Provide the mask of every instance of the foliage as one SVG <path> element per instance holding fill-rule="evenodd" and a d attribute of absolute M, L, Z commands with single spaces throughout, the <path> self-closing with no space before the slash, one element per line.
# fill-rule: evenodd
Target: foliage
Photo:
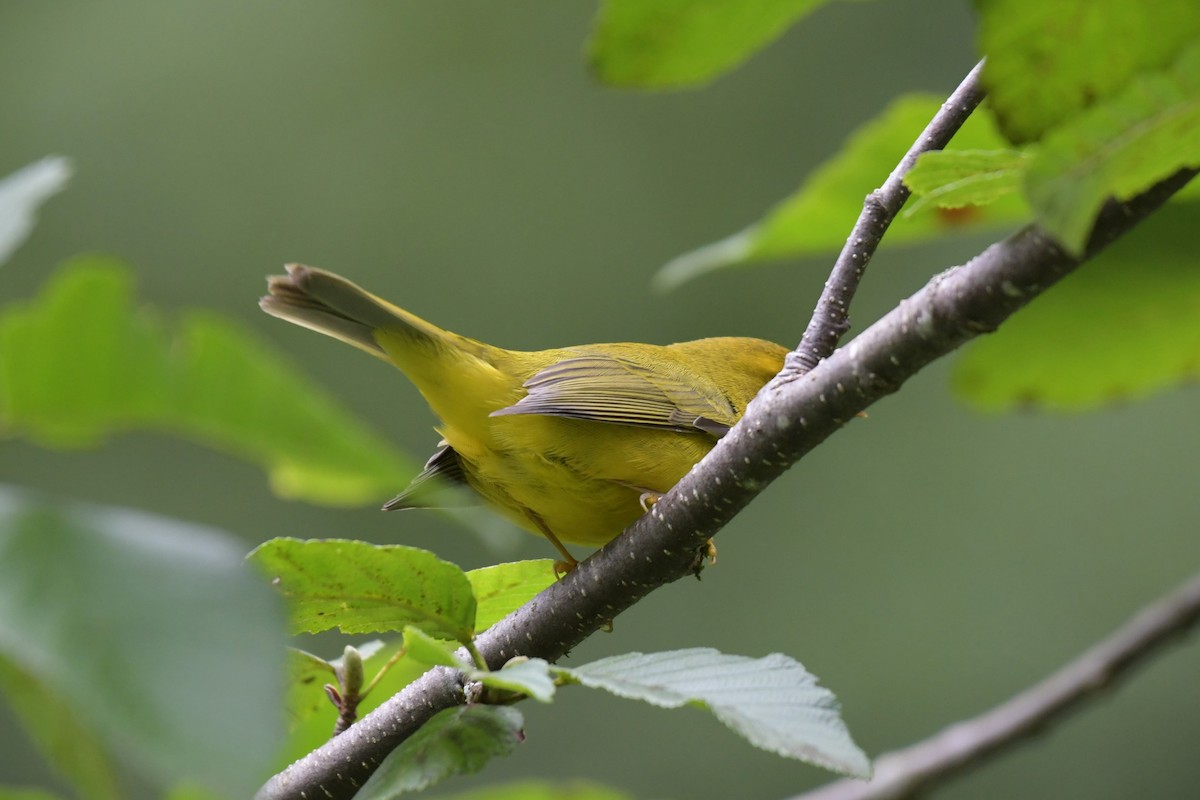
<path fill-rule="evenodd" d="M 759 747 L 852 776 L 869 776 L 871 763 L 850 737 L 834 699 L 798 662 L 778 654 L 756 660 L 705 649 L 629 654 L 570 668 L 523 657 L 489 670 L 473 647 L 476 634 L 534 598 L 555 579 L 551 561 L 502 564 L 468 572 L 421 549 L 344 540 L 271 539 L 250 554 L 262 580 L 221 533 L 126 510 L 89 507 L 2 490 L 0 494 L 0 690 L 63 780 L 84 798 L 122 798 L 129 768 L 175 799 L 247 795 L 279 758 L 281 707 L 288 706 L 292 723 L 283 758 L 314 749 L 331 725 L 322 697 L 354 698 L 354 710 L 365 712 L 434 664 L 461 670 L 477 701 L 442 712 L 388 757 L 359 795 L 376 800 L 422 789 L 510 752 L 523 740 L 523 717 L 509 704 L 527 697 L 549 703 L 564 685 L 584 685 L 664 707 L 699 706 Z M 943 153 L 927 153 L 905 179 L 916 200 L 887 236 L 889 242 L 919 244 L 950 233 L 1037 223 L 1069 253 L 1083 254 L 1097 215 L 1108 200 L 1130 198 L 1182 168 L 1200 166 L 1200 10 L 1192 0 L 1139 4 L 1106 0 L 979 0 L 980 42 L 990 100 Z M 200 443 L 261 465 L 279 495 L 329 504 L 365 503 L 401 486 L 416 468 L 250 332 L 209 312 L 187 312 L 174 321 L 135 303 L 131 270 L 114 260 L 89 257 L 65 265 L 38 297 L 0 311 L 0 432 L 52 448 L 92 447 L 123 431 L 146 429 Z M 1137 398 L 1198 377 L 1200 288 L 1191 238 L 1200 204 L 1185 197 L 965 356 L 955 370 L 955 388 L 977 406 L 998 411 L 1031 404 L 1073 410 Z M 615 85 L 660 89 L 704 84 L 749 58 L 823 3 L 818 0 L 771 0 L 756 6 L 699 0 L 607 0 L 588 50 L 598 76 Z M 656 279 L 668 288 L 720 268 L 829 253 L 841 245 L 867 193 L 884 179 L 941 104 L 940 95 L 899 97 L 760 221 L 736 234 L 672 260 Z M 66 183 L 67 162 L 50 158 L 0 182 L 0 262 L 28 235 L 38 206 Z M 346 647 L 335 661 L 293 650 L 284 686 L 284 619 L 266 588 L 270 581 L 288 602 L 292 633 L 384 634 L 388 638 Z M 554 797 L 614 797 L 605 789 L 583 788 Z M 42 791 L 11 789 L 0 797 L 47 797 Z M 514 796 L 551 796 L 547 787 L 526 787 Z"/>

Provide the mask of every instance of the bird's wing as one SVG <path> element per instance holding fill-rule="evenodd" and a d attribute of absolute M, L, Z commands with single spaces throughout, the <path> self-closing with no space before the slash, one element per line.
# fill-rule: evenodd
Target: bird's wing
<path fill-rule="evenodd" d="M 723 436 L 736 421 L 736 412 L 731 403 L 717 391 L 698 386 L 680 370 L 653 370 L 621 356 L 606 354 L 584 354 L 559 361 L 539 371 L 523 384 L 528 394 L 516 403 L 491 414 L 496 416 L 529 414 L 555 416 L 634 426 L 690 432 L 704 432 L 716 438 Z"/>

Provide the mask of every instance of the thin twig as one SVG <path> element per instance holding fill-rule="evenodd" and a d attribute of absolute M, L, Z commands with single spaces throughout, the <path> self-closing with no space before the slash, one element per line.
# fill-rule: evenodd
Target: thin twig
<path fill-rule="evenodd" d="M 1142 610 L 1119 629 L 1043 681 L 987 712 L 949 727 L 929 739 L 882 756 L 875 763 L 875 777 L 869 782 L 842 780 L 798 796 L 791 800 L 901 800 L 929 790 L 933 785 L 974 766 L 1026 737 L 1047 732 L 1054 723 L 1062 722 L 1083 703 L 1096 699 L 1163 647 L 1200 623 L 1200 573 L 1176 590 Z"/>
<path fill-rule="evenodd" d="M 849 306 L 869 262 L 892 221 L 911 193 L 902 180 L 922 153 L 944 148 L 981 101 L 985 93 L 978 81 L 984 62 L 980 61 L 953 92 L 882 185 L 866 197 L 863 209 L 837 259 L 798 347 L 788 357 L 784 372 L 785 377 L 794 379 L 814 368 L 820 361 L 832 354 L 841 338 L 850 329 Z"/>
<path fill-rule="evenodd" d="M 625 532 L 579 565 L 576 569 L 478 637 L 478 649 L 494 669 L 518 654 L 554 661 L 654 589 L 691 574 L 695 552 L 753 498 L 796 461 L 878 399 L 892 393 L 927 364 L 983 332 L 988 332 L 1081 264 L 1035 227 L 1031 226 L 990 247 L 966 265 L 945 272 L 800 379 L 772 381 L 748 408 L 745 416 L 704 460 Z M 389 753 L 439 710 L 465 702 L 461 673 L 436 667 L 337 737 L 271 779 L 258 793 L 259 800 L 348 799 Z M 1188 182 L 1197 170 L 1184 170 L 1126 203 L 1108 203 L 1098 220 L 1084 260 L 1136 225 Z"/>

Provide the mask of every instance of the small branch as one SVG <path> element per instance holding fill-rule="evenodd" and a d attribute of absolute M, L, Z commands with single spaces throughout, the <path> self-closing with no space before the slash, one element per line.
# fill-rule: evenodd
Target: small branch
<path fill-rule="evenodd" d="M 1083 703 L 1098 698 L 1150 656 L 1200 623 L 1200 573 L 1175 591 L 1139 612 L 1125 625 L 1042 682 L 978 717 L 954 725 L 926 740 L 876 759 L 874 779 L 867 783 L 843 780 L 793 798 L 793 800 L 901 800 L 929 790 L 933 785 L 971 767 L 1027 737 L 1046 732 L 1052 724 L 1062 722 Z"/>
<path fill-rule="evenodd" d="M 580 564 L 576 569 L 478 637 L 476 646 L 494 669 L 518 654 L 554 661 L 658 587 L 691 574 L 695 552 L 770 483 L 800 458 L 876 401 L 893 392 L 928 363 L 997 326 L 1083 262 L 1068 255 L 1035 226 L 1031 226 L 990 247 L 966 265 L 943 272 L 844 347 L 799 378 L 774 379 L 751 404 L 744 417 L 688 475 L 625 532 Z M 348 799 L 376 768 L 380 760 L 441 709 L 465 702 L 460 672 L 436 667 L 337 737 L 271 779 L 258 793 L 259 800 Z M 1090 257 L 1152 213 L 1194 176 L 1197 170 L 1184 170 L 1125 203 L 1109 203 L 1101 213 L 1085 256 Z"/>
<path fill-rule="evenodd" d="M 911 194 L 902 180 L 923 152 L 943 149 L 982 100 L 985 94 L 979 83 L 984 61 L 980 61 L 951 95 L 882 185 L 866 197 L 862 211 L 834 265 L 798 348 L 788 356 L 784 374 L 794 379 L 814 368 L 823 359 L 832 354 L 841 338 L 850 329 L 849 306 L 869 262 L 894 218 Z"/>

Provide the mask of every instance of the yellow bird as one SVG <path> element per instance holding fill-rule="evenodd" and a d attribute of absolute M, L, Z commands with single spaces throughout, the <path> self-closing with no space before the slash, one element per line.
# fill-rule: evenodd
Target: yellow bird
<path fill-rule="evenodd" d="M 664 346 L 632 343 L 595 344 L 528 352 L 506 350 L 445 331 L 331 273 L 293 263 L 285 275 L 268 277 L 268 293 L 259 303 L 267 313 L 344 341 L 398 367 L 415 385 L 439 420 L 440 446 L 411 485 L 383 508 L 398 509 L 422 505 L 417 487 L 434 476 L 468 486 L 517 525 L 546 537 L 564 557 L 563 571 L 577 564 L 563 543 L 600 546 L 614 538 L 683 477 L 741 417 L 756 392 L 782 368 L 786 348 L 754 338 L 712 338 Z"/>

